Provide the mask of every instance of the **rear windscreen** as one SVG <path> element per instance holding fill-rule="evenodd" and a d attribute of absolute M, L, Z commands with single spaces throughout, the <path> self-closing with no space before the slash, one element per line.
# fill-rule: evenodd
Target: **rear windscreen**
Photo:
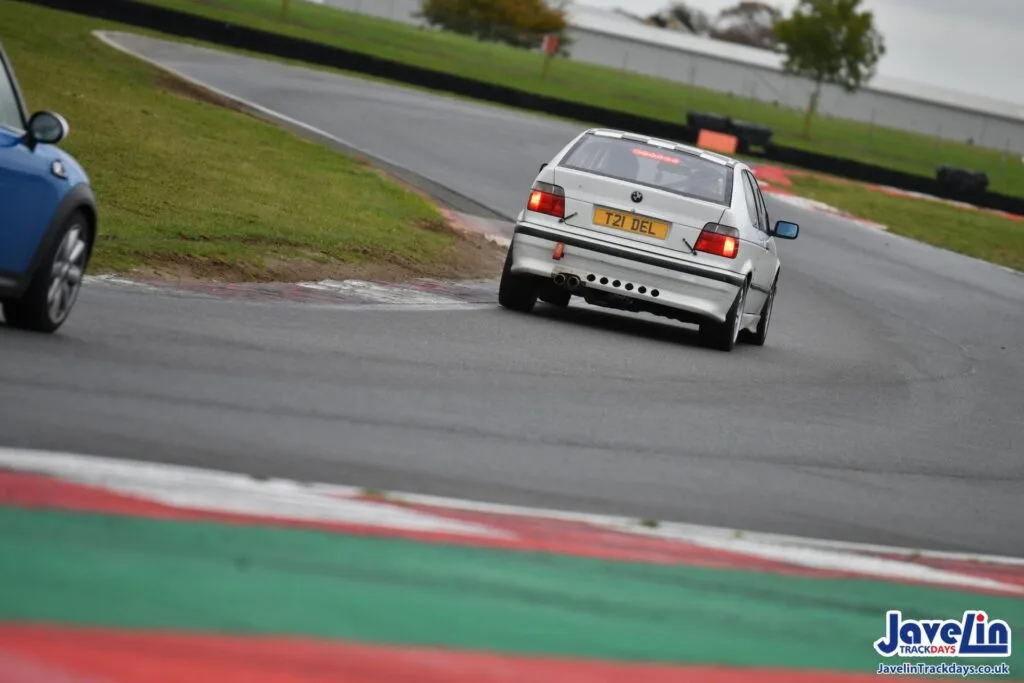
<path fill-rule="evenodd" d="M 727 206 L 731 204 L 733 169 L 688 153 L 676 152 L 636 141 L 587 135 L 569 152 L 561 163 L 565 167 L 632 182 Z"/>

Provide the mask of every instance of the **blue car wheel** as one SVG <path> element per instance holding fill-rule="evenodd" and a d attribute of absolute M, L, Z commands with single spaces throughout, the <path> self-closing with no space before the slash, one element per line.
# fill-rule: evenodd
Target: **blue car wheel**
<path fill-rule="evenodd" d="M 66 321 L 78 297 L 90 256 L 92 231 L 87 218 L 82 212 L 76 211 L 64 223 L 57 238 L 42 262 L 25 293 L 21 298 L 4 301 L 3 312 L 8 325 L 25 330 L 47 333 L 55 332 Z"/>

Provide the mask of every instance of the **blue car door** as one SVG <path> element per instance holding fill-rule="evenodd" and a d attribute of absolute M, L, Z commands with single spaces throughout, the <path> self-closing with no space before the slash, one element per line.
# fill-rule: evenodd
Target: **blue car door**
<path fill-rule="evenodd" d="M 0 59 L 0 270 L 16 274 L 26 271 L 59 200 L 60 188 L 56 177 L 51 174 L 52 159 L 42 149 L 30 150 L 23 141 L 25 124 L 19 101 L 4 63 Z"/>
<path fill-rule="evenodd" d="M 51 161 L 43 155 L 30 152 L 17 135 L 0 126 L 0 270 L 19 274 L 27 269 L 59 200 L 58 189 L 51 180 L 50 167 Z"/>

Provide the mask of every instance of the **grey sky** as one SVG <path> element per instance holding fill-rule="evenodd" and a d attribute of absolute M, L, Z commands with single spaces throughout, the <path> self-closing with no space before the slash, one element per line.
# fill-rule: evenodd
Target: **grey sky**
<path fill-rule="evenodd" d="M 878 26 L 885 36 L 888 50 L 879 67 L 879 74 L 1024 104 L 1024 78 L 1020 74 L 1024 60 L 1024 0 L 864 0 L 864 5 L 875 13 Z M 575 0 L 580 3 L 607 8 L 621 7 L 644 14 L 666 7 L 669 0 Z M 690 0 L 691 6 L 700 8 L 713 16 L 724 7 L 736 4 L 737 0 Z M 788 13 L 795 4 L 794 0 L 766 0 Z"/>

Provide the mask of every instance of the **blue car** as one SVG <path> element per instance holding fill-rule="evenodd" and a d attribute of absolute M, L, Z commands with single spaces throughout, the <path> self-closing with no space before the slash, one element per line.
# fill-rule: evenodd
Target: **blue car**
<path fill-rule="evenodd" d="M 97 232 L 97 212 L 94 195 L 85 172 L 72 156 L 55 146 L 68 135 L 68 126 L 62 116 L 42 110 L 27 118 L 25 103 L 7 56 L 0 43 L 0 301 L 7 326 L 44 333 L 54 333 L 65 323 L 78 297 Z"/>

